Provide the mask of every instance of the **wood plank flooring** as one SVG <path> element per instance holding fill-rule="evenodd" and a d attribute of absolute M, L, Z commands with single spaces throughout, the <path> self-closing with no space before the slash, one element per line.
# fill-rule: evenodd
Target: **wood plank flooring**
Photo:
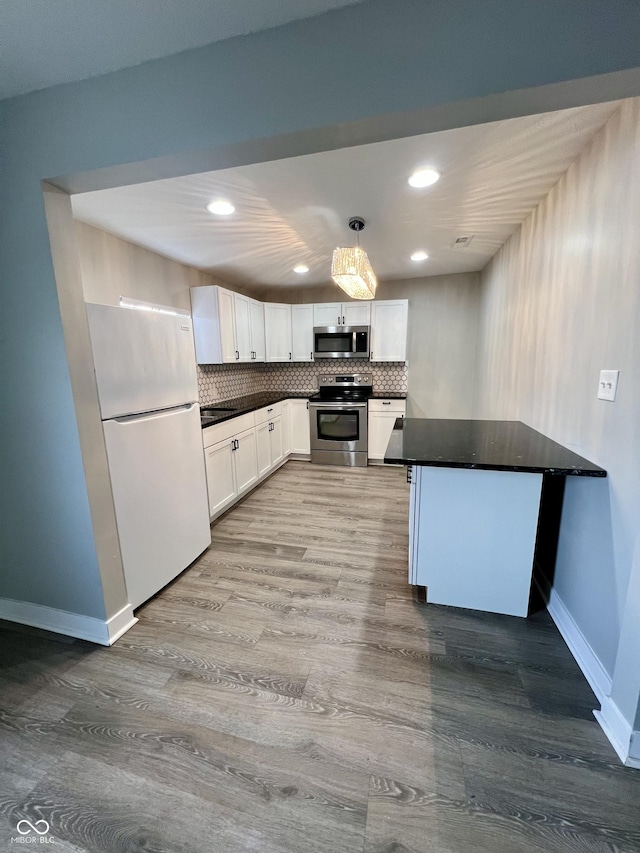
<path fill-rule="evenodd" d="M 407 584 L 408 488 L 402 468 L 343 469 L 291 462 L 214 525 L 212 546 L 195 565 L 137 613 L 141 621 L 108 650 L 3 622 L 0 628 L 0 846 L 12 850 L 18 820 L 48 821 L 55 851 L 263 853 L 409 853 L 640 851 L 640 773 L 622 767 L 591 714 L 597 702 L 546 613 L 525 620 L 420 604 Z"/>

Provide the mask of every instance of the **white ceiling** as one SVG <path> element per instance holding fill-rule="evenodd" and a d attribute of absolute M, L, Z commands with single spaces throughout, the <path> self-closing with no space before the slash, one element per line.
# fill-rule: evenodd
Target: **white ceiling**
<path fill-rule="evenodd" d="M 360 241 L 381 281 L 480 270 L 546 194 L 617 107 L 614 103 L 590 106 L 248 166 L 77 195 L 71 199 L 76 218 L 186 264 L 209 271 L 231 284 L 301 286 L 328 283 L 331 254 L 336 245 L 352 245 L 356 236 L 346 227 L 349 217 L 360 214 L 367 222 Z M 443 174 L 439 183 L 420 191 L 407 185 L 407 178 L 416 166 L 433 165 Z M 233 202 L 237 211 L 229 218 L 214 217 L 205 210 L 206 204 L 218 196 Z M 458 236 L 474 234 L 470 247 L 454 249 L 451 244 Z M 420 248 L 429 252 L 429 260 L 417 265 L 408 256 Z M 300 262 L 311 267 L 308 276 L 298 276 L 291 270 Z"/>
<path fill-rule="evenodd" d="M 0 99 L 113 71 L 231 37 L 267 29 L 354 3 L 361 0 L 0 0 Z"/>

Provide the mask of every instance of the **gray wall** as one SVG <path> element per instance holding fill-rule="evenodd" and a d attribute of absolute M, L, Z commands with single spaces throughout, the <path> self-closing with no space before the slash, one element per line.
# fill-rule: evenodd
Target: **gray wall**
<path fill-rule="evenodd" d="M 339 146 L 487 120 L 640 92 L 640 45 L 637 38 L 637 7 L 623 0 L 545 0 L 534 5 L 527 0 L 431 0 L 375 0 L 323 16 L 187 52 L 119 72 L 1 102 L 0 107 L 0 182 L 2 186 L 0 348 L 3 441 L 0 445 L 0 467 L 3 473 L 0 596 L 57 606 L 62 598 L 67 609 L 88 615 L 102 615 L 100 579 L 95 577 L 96 553 L 61 314 L 44 211 L 41 180 L 51 177 L 58 186 L 88 189 Z M 582 82 L 581 78 L 629 70 L 625 73 Z M 558 84 L 528 93 L 514 90 Z"/>
<path fill-rule="evenodd" d="M 637 235 L 640 230 L 640 99 L 626 100 L 519 230 L 507 242 L 482 272 L 483 293 L 479 339 L 475 412 L 478 417 L 519 419 L 607 469 L 607 480 L 567 477 L 554 589 L 613 682 L 613 695 L 629 724 L 634 721 L 640 688 L 638 584 L 640 536 L 640 465 L 638 371 L 640 360 L 640 259 Z M 620 369 L 620 383 L 615 404 L 596 399 L 600 369 Z M 636 648 L 635 668 L 617 666 Z"/>

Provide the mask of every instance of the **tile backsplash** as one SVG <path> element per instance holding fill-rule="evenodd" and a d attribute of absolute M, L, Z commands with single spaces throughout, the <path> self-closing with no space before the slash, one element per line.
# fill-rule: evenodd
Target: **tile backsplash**
<path fill-rule="evenodd" d="M 246 364 L 202 365 L 197 365 L 200 404 L 203 405 L 250 394 L 264 390 L 264 364 Z"/>
<path fill-rule="evenodd" d="M 207 404 L 261 391 L 288 392 L 316 392 L 319 374 L 360 372 L 372 374 L 374 393 L 407 393 L 407 367 L 403 362 L 354 364 L 350 359 L 333 359 L 328 363 L 292 363 L 205 365 L 198 365 L 198 380 L 201 406 Z"/>

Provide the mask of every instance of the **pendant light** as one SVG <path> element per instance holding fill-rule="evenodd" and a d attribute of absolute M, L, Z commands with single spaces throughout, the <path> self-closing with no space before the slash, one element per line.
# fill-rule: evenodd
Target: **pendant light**
<path fill-rule="evenodd" d="M 364 229 L 365 221 L 360 217 L 353 217 L 348 221 L 349 228 L 356 232 L 358 239 L 358 246 L 336 248 L 333 253 L 331 272 L 332 280 L 353 299 L 369 300 L 374 299 L 377 285 L 377 279 L 366 254 L 359 244 L 359 233 Z"/>

